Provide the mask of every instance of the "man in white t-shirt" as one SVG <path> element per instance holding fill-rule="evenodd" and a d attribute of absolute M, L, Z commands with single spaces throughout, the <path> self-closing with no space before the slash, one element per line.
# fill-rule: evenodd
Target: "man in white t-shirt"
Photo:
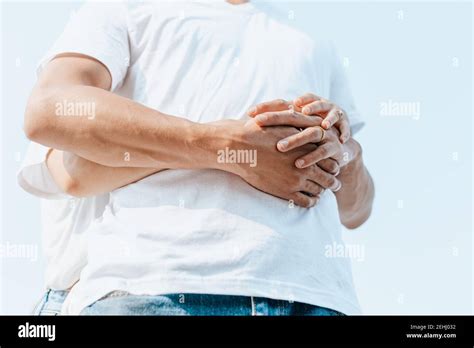
<path fill-rule="evenodd" d="M 87 230 L 87 262 L 64 305 L 63 313 L 102 314 L 165 314 L 232 315 L 239 314 L 310 315 L 360 312 L 348 260 L 328 257 L 327 248 L 342 243 L 341 224 L 355 229 L 370 216 L 374 187 L 363 162 L 360 145 L 349 135 L 349 123 L 354 134 L 362 125 L 333 45 L 315 40 L 293 27 L 269 5 L 243 1 L 130 2 L 87 4 L 78 12 L 41 65 L 39 78 L 27 106 L 24 130 L 30 139 L 55 149 L 48 158 L 48 168 L 56 184 L 71 195 L 84 196 L 110 192 L 110 201 L 100 219 L 95 220 Z"/>

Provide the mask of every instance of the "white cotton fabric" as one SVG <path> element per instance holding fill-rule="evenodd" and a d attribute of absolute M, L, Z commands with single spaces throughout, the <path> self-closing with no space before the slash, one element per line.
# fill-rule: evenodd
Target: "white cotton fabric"
<path fill-rule="evenodd" d="M 42 248 L 46 263 L 44 284 L 46 289 L 66 290 L 72 287 L 79 279 L 81 271 L 87 259 L 85 232 L 93 220 L 101 217 L 109 200 L 109 194 L 100 195 L 95 197 L 79 198 L 70 196 L 62 192 L 52 177 L 46 165 L 46 160 L 48 153 L 51 149 L 30 141 L 27 152 L 17 175 L 18 184 L 27 192 L 41 198 L 41 222 Z"/>
<path fill-rule="evenodd" d="M 352 280 L 350 260 L 325 256 L 326 247 L 342 243 L 341 228 L 335 196 L 332 192 L 324 192 L 318 205 L 310 209 L 290 206 L 288 202 L 258 191 L 233 174 L 214 170 L 167 170 L 110 193 L 111 201 L 101 219 L 95 221 L 87 232 L 87 263 L 64 305 L 63 313 L 76 314 L 111 291 L 120 290 L 136 294 L 194 293 L 258 296 L 302 302 L 331 308 L 349 314 L 359 313 L 359 307 Z M 343 69 L 331 44 L 309 36 L 291 26 L 291 22 L 268 5 L 249 3 L 233 5 L 223 1 L 171 1 L 103 3 L 87 4 L 77 13 L 44 61 L 64 52 L 83 53 L 101 61 L 110 71 L 115 92 L 163 112 L 198 122 L 208 122 L 226 118 L 241 119 L 249 107 L 257 103 L 278 98 L 292 99 L 307 92 L 314 92 L 339 104 L 348 113 L 354 132 L 363 125 L 355 108 Z"/>

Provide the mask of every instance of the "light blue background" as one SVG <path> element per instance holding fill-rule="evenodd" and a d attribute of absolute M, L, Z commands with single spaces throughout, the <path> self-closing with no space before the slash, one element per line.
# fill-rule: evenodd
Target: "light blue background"
<path fill-rule="evenodd" d="M 353 260 L 354 278 L 364 312 L 374 314 L 464 314 L 473 312 L 472 144 L 472 4 L 468 2 L 318 2 L 287 2 L 277 3 L 296 24 L 316 37 L 334 39 L 341 55 L 348 64 L 346 68 L 360 112 L 368 124 L 358 137 L 364 147 L 364 157 L 376 184 L 376 200 L 371 220 L 358 230 L 344 232 L 347 243 L 363 246 L 365 253 L 362 261 Z M 15 2 L 2 2 L 1 31 L 1 173 L 1 243 L 40 244 L 39 200 L 23 192 L 16 184 L 16 172 L 25 153 L 27 141 L 22 132 L 22 121 L 25 102 L 35 79 L 34 71 L 36 63 L 59 35 L 73 10 L 78 8 L 79 2 Z M 1 263 L 0 290 L 0 314 L 29 313 L 41 295 L 44 260 L 34 262 L 24 259 L 2 258 Z M 389 101 L 421 103 L 421 115 L 419 121 L 409 116 L 384 116 L 380 115 L 381 103 Z M 282 54 L 292 48 L 282 46 Z"/>

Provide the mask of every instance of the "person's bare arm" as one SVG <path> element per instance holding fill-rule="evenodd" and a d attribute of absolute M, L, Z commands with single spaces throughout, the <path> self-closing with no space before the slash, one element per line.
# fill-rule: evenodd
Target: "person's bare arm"
<path fill-rule="evenodd" d="M 278 140 L 277 148 L 284 153 L 288 152 L 311 143 L 317 143 L 317 149 L 295 160 L 294 165 L 298 168 L 305 169 L 313 167 L 329 159 L 335 160 L 338 164 L 337 179 L 334 186 L 330 187 L 336 196 L 341 223 L 349 229 L 355 229 L 364 223 L 370 216 L 374 197 L 374 185 L 369 173 L 362 160 L 362 150 L 360 144 L 352 138 L 347 139 L 343 145 L 340 140 L 341 133 L 335 128 L 324 130 L 321 126 L 319 117 L 306 115 L 290 110 L 282 111 L 276 103 L 266 105 L 266 112 L 254 115 L 254 120 L 258 125 L 263 127 L 284 125 L 305 128 L 300 133 Z M 268 111 L 272 108 L 279 111 Z"/>
<path fill-rule="evenodd" d="M 338 177 L 342 184 L 341 188 L 336 193 L 336 197 L 341 221 L 347 229 L 354 229 L 360 226 L 370 217 L 375 193 L 374 183 L 368 171 L 363 162 L 361 145 L 351 138 L 343 146 L 343 153 L 352 158 L 346 165 L 341 167 L 341 171 Z"/>
<path fill-rule="evenodd" d="M 25 132 L 30 139 L 56 149 L 48 155 L 47 165 L 55 181 L 63 191 L 74 196 L 88 196 L 108 192 L 166 168 L 162 163 L 175 161 L 172 165 L 186 167 L 188 162 L 202 157 L 201 164 L 205 162 L 208 144 L 200 141 L 205 135 L 204 127 L 191 127 L 191 122 L 163 114 L 109 92 L 111 78 L 107 69 L 99 62 L 91 58 L 74 54 L 67 54 L 56 58 L 48 64 L 35 87 L 28 103 L 25 115 Z M 92 118 L 90 114 L 78 115 L 64 115 L 58 114 L 57 106 L 63 104 L 79 103 L 92 103 L 94 114 Z M 195 151 L 191 154 L 181 151 L 187 146 Z M 200 142 L 201 148 L 190 145 L 194 140 Z M 206 129 L 212 134 L 212 128 Z"/>
<path fill-rule="evenodd" d="M 351 137 L 342 145 L 339 140 L 340 134 L 336 129 L 330 129 L 324 133 L 324 140 L 320 142 L 318 148 L 312 152 L 302 157 L 295 162 L 296 166 L 300 168 L 305 168 L 328 158 L 333 158 L 339 163 L 340 171 L 337 177 L 341 184 L 335 191 L 341 223 L 347 228 L 354 229 L 363 224 L 370 216 L 372 209 L 375 191 L 373 182 L 371 177 L 363 162 L 361 145 Z M 287 139 L 288 143 L 288 150 L 314 140 L 302 137 L 298 139 L 294 137 Z"/>
<path fill-rule="evenodd" d="M 42 74 L 29 100 L 25 116 L 25 133 L 32 140 L 55 149 L 78 156 L 76 164 L 81 163 L 99 170 L 100 176 L 91 170 L 89 176 L 78 174 L 87 172 L 80 166 L 69 166 L 69 172 L 64 165 L 64 159 L 53 157 L 49 160 L 48 165 L 60 186 L 78 195 L 86 195 L 106 191 L 137 180 L 160 169 L 217 169 L 235 174 L 257 189 L 280 198 L 293 201 L 297 206 L 310 207 L 316 204 L 318 195 L 323 187 L 332 187 L 337 183 L 333 176 L 318 168 L 310 168 L 306 170 L 297 170 L 293 165 L 294 159 L 314 150 L 314 146 L 309 145 L 284 154 L 278 152 L 275 145 L 278 140 L 298 132 L 292 127 L 271 127 L 264 129 L 255 125 L 245 125 L 244 121 L 221 121 L 204 124 L 198 124 L 182 118 L 167 115 L 110 92 L 111 78 L 109 72 L 100 62 L 84 56 L 69 54 L 50 61 Z M 245 164 L 227 163 L 217 160 L 218 151 L 228 148 L 258 152 L 258 164 L 255 168 Z M 95 117 L 59 116 L 55 114 L 57 104 L 65 102 L 70 103 L 94 103 Z M 117 176 L 117 180 L 107 184 L 107 175 Z M 122 168 L 130 166 L 130 172 Z M 94 164 L 112 168 L 98 167 Z M 143 172 L 135 168 L 144 168 Z M 82 163 L 83 158 L 89 162 Z M 60 165 L 55 169 L 54 163 Z M 79 178 L 79 184 L 74 182 Z"/>
<path fill-rule="evenodd" d="M 54 59 L 46 66 L 33 90 L 26 109 L 24 130 L 29 139 L 55 149 L 74 153 L 81 157 L 106 166 L 115 167 L 131 167 L 192 168 L 198 163 L 207 167 L 215 167 L 215 160 L 209 161 L 209 153 L 212 147 L 214 128 L 192 122 L 183 118 L 170 116 L 110 92 L 111 77 L 107 69 L 100 62 L 88 57 L 68 54 Z M 65 116 L 57 115 L 58 107 L 61 103 L 71 105 L 92 105 L 94 112 L 93 118 L 88 115 Z"/>
<path fill-rule="evenodd" d="M 72 196 L 79 197 L 93 196 L 109 192 L 137 181 L 145 177 L 163 170 L 158 168 L 134 167 L 109 167 L 90 161 L 68 152 L 52 149 L 47 156 L 46 164 L 55 182 L 62 191 Z"/>

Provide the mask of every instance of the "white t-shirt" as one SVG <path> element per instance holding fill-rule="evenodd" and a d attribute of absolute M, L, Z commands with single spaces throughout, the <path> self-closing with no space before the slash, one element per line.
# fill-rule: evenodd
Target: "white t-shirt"
<path fill-rule="evenodd" d="M 326 191 L 316 207 L 309 209 L 293 206 L 286 201 L 256 190 L 236 175 L 214 170 L 168 170 L 148 177 L 111 193 L 111 201 L 101 219 L 95 221 L 87 231 L 88 245 L 87 263 L 64 305 L 63 312 L 74 314 L 115 289 L 137 294 L 195 293 L 257 296 L 296 301 L 327 307 L 349 314 L 360 312 L 353 284 L 349 259 L 325 257 L 326 247 L 342 242 L 340 221 L 334 193 Z M 208 122 L 226 118 L 241 119 L 250 105 L 278 98 L 291 99 L 311 91 L 339 104 L 348 114 L 354 131 L 363 125 L 355 109 L 343 69 L 331 44 L 314 39 L 292 27 L 290 21 L 267 5 L 250 3 L 235 5 L 220 1 L 194 1 L 97 3 L 84 6 L 71 21 L 48 57 L 64 52 L 76 52 L 91 56 L 102 62 L 111 71 L 113 91 L 166 113 L 187 118 L 196 122 Z"/>
<path fill-rule="evenodd" d="M 109 194 L 100 195 L 95 197 L 78 198 L 67 195 L 61 191 L 50 174 L 45 162 L 47 154 L 50 149 L 34 142 L 30 142 L 26 155 L 17 175 L 18 184 L 26 191 L 41 198 L 41 218 L 42 248 L 46 260 L 45 279 L 45 285 L 47 289 L 66 290 L 73 286 L 79 279 L 80 273 L 87 260 L 86 242 L 84 233 L 90 225 L 93 220 L 100 217 L 109 201 Z"/>

